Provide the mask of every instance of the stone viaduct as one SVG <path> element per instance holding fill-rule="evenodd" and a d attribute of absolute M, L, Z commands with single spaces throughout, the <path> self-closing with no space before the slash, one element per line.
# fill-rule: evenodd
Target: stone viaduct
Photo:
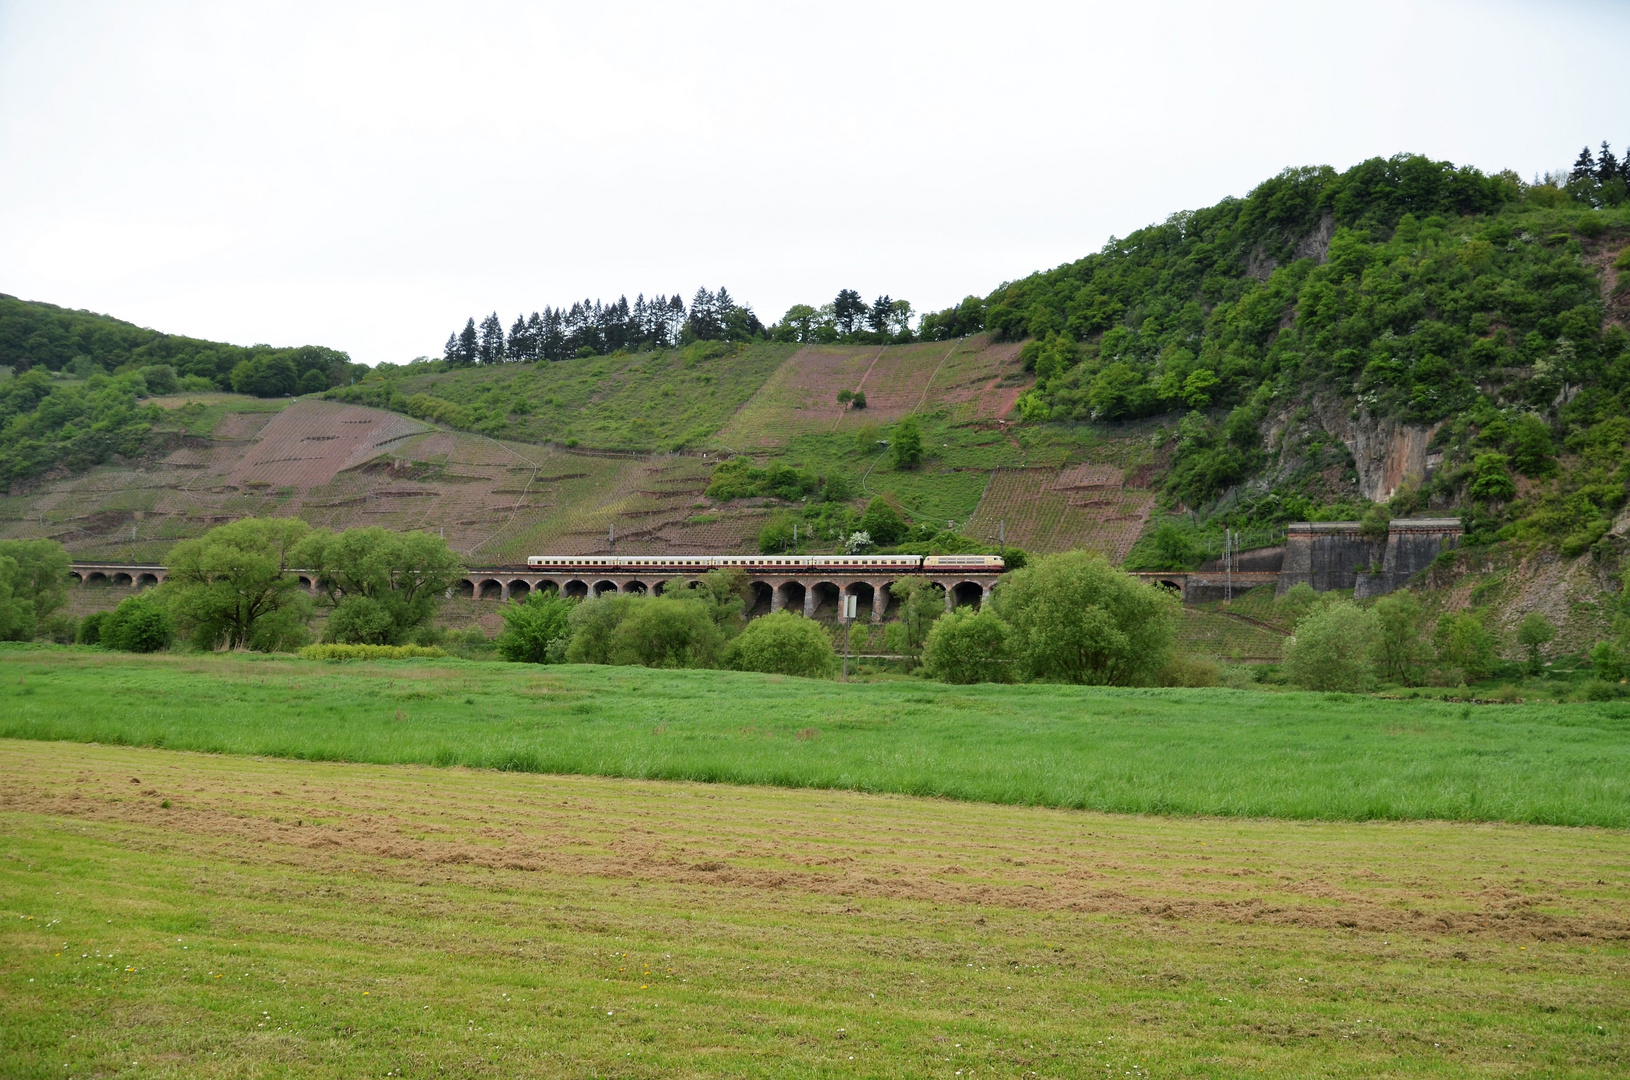
<path fill-rule="evenodd" d="M 540 588 L 575 597 L 598 596 L 607 592 L 660 595 L 672 588 L 695 588 L 704 579 L 702 574 L 622 572 L 599 567 L 585 573 L 542 572 L 525 566 L 471 567 L 448 595 L 500 601 L 523 597 Z M 898 577 L 847 573 L 824 567 L 819 573 L 757 574 L 748 578 L 753 591 L 750 614 L 799 609 L 808 617 L 838 612 L 842 596 L 854 595 L 860 611 L 870 611 L 872 622 L 884 621 L 894 602 L 888 588 Z M 144 588 L 162 583 L 168 575 L 163 565 L 100 563 L 74 563 L 69 574 L 81 584 Z M 959 570 L 951 573 L 928 573 L 922 576 L 944 588 L 947 610 L 968 604 L 981 605 L 1000 575 Z M 316 588 L 311 573 L 294 570 L 302 587 Z"/>
<path fill-rule="evenodd" d="M 1284 546 L 1241 552 L 1227 568 L 1218 561 L 1187 572 L 1139 572 L 1137 578 L 1177 591 L 1187 604 L 1209 601 L 1271 583 L 1279 595 L 1303 581 L 1318 591 L 1353 589 L 1358 598 L 1378 596 L 1403 586 L 1413 575 L 1429 567 L 1440 553 L 1458 546 L 1463 528 L 1457 518 L 1439 519 L 1394 519 L 1384 539 L 1364 536 L 1357 522 L 1291 523 Z M 584 565 L 565 571 L 518 566 L 471 567 L 448 595 L 500 601 L 523 597 L 540 588 L 577 598 L 611 592 L 659 595 L 672 588 L 690 588 L 701 584 L 703 574 L 662 569 L 595 567 L 585 558 Z M 860 610 L 870 609 L 873 623 L 884 621 L 894 603 L 888 587 L 902 575 L 873 568 L 850 572 L 838 566 L 773 573 L 768 567 L 753 567 L 749 580 L 753 591 L 749 614 L 792 609 L 811 617 L 838 611 L 843 596 L 855 596 Z M 164 582 L 168 570 L 160 564 L 74 563 L 70 574 L 81 583 L 143 588 Z M 1000 575 L 969 570 L 924 568 L 923 576 L 944 588 L 947 609 L 968 604 L 981 605 Z M 295 570 L 303 587 L 315 588 L 311 574 Z"/>
<path fill-rule="evenodd" d="M 541 572 L 527 567 L 472 568 L 453 590 L 453 595 L 498 600 L 525 596 L 540 587 L 570 597 L 596 596 L 609 592 L 660 595 L 674 588 L 692 588 L 701 584 L 704 574 L 690 574 L 594 571 L 590 573 Z M 894 602 L 888 588 L 899 576 L 873 573 L 846 573 L 834 568 L 823 568 L 818 572 L 748 575 L 753 594 L 749 614 L 799 609 L 810 618 L 825 613 L 837 614 L 843 596 L 856 596 L 858 610 L 870 610 L 872 622 L 883 622 Z M 919 575 L 944 588 L 947 610 L 968 604 L 980 605 L 1000 575 L 959 570 L 952 573 L 929 572 Z"/>

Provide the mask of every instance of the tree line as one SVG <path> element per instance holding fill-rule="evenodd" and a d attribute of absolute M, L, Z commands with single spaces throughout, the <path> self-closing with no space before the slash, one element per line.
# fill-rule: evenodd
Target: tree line
<path fill-rule="evenodd" d="M 586 299 L 517 316 L 506 331 L 496 310 L 480 321 L 469 317 L 462 329 L 450 334 L 443 348 L 443 360 L 458 367 L 509 362 L 551 362 L 617 352 L 676 347 L 698 341 L 769 341 L 804 344 L 888 344 L 944 340 L 979 332 L 984 326 L 984 302 L 972 295 L 957 306 L 919 317 L 909 301 L 881 294 L 868 303 L 857 289 L 841 289 L 832 301 L 821 305 L 793 304 L 780 320 L 766 327 L 748 304 L 739 303 L 723 286 L 716 291 L 699 288 L 687 306 L 679 294 L 638 295 L 631 305 L 624 295 L 611 302 Z"/>
<path fill-rule="evenodd" d="M 157 367 L 167 368 L 176 378 L 171 390 L 223 390 L 265 396 L 312 393 L 343 385 L 370 369 L 352 362 L 347 353 L 318 346 L 278 347 L 263 344 L 241 346 L 161 333 L 107 316 L 0 294 L 0 366 L 10 366 L 17 375 L 36 369 L 86 378 L 96 374 L 115 375 Z"/>
<path fill-rule="evenodd" d="M 527 316 L 518 315 L 506 335 L 496 311 L 478 323 L 470 317 L 462 330 L 450 335 L 444 347 L 444 360 L 455 366 L 509 362 L 558 361 L 577 357 L 672 347 L 695 341 L 746 341 L 763 339 L 767 331 L 749 305 L 739 304 L 722 285 L 716 292 L 699 287 L 688 308 L 679 294 L 654 296 L 649 300 L 641 293 L 631 305 L 625 295 L 610 303 L 586 299 L 561 308 L 546 307 Z"/>
<path fill-rule="evenodd" d="M 1604 140 L 1600 145 L 1600 154 L 1593 154 L 1589 146 L 1583 147 L 1567 178 L 1566 187 L 1576 200 L 1595 206 L 1615 207 L 1623 204 L 1630 195 L 1630 148 L 1622 160 L 1615 157 L 1608 142 Z"/>

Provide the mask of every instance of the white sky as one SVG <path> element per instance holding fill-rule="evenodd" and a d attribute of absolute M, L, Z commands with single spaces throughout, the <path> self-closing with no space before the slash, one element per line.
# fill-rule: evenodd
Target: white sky
<path fill-rule="evenodd" d="M 1570 165 L 1581 144 L 1630 142 L 1623 83 L 1630 5 L 1582 2 L 1156 3 L 692 4 L 88 2 L 0 2 L 0 292 L 104 312 L 167 331 L 242 343 L 329 344 L 369 363 L 438 353 L 449 331 L 496 308 L 507 327 L 517 313 L 577 299 L 726 286 L 770 323 L 794 302 L 822 303 L 846 287 L 908 299 L 925 311 L 1099 249 L 1109 237 L 1248 189 L 1287 165 L 1352 163 L 1405 150 L 1525 175 Z"/>

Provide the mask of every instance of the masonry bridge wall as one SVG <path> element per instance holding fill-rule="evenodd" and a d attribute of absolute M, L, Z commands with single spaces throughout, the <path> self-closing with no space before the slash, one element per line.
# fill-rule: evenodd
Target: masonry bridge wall
<path fill-rule="evenodd" d="M 1412 576 L 1429 567 L 1441 552 L 1457 547 L 1463 534 L 1459 519 L 1394 519 L 1384 540 L 1365 537 L 1358 522 L 1293 523 L 1288 528 L 1284 546 L 1239 554 L 1230 568 L 1215 562 L 1192 572 L 1141 572 L 1134 576 L 1180 593 L 1186 604 L 1218 600 L 1257 586 L 1273 584 L 1279 596 L 1303 581 L 1318 591 L 1353 589 L 1358 598 L 1379 596 L 1403 586 Z M 659 595 L 676 588 L 693 588 L 703 583 L 701 574 L 610 572 L 585 566 L 581 572 L 541 571 L 519 565 L 471 568 L 448 594 L 502 601 L 543 589 L 574 597 L 596 596 L 608 592 Z M 900 576 L 824 568 L 820 573 L 762 574 L 749 578 L 753 593 L 752 614 L 799 609 L 808 617 L 839 610 L 843 597 L 856 596 L 859 610 L 869 610 L 874 623 L 885 620 L 893 604 L 890 587 Z M 144 588 L 164 582 L 169 571 L 158 564 L 74 563 L 70 574 L 81 583 Z M 1001 575 L 961 571 L 920 575 L 944 588 L 946 608 L 982 604 Z M 314 575 L 295 570 L 303 587 L 315 589 Z"/>
<path fill-rule="evenodd" d="M 579 574 L 542 573 L 522 568 L 495 567 L 471 570 L 455 587 L 454 594 L 481 599 L 505 600 L 543 589 L 571 597 L 597 596 L 609 592 L 661 595 L 673 590 L 700 587 L 703 575 L 628 572 L 599 572 Z M 815 574 L 759 575 L 748 578 L 753 594 L 750 615 L 792 609 L 813 618 L 824 612 L 837 613 L 845 596 L 856 596 L 858 611 L 869 611 L 873 622 L 883 622 L 894 603 L 889 587 L 900 578 L 886 575 L 824 572 Z M 1000 575 L 963 573 L 919 575 L 944 588 L 947 611 L 966 604 L 981 605 Z"/>

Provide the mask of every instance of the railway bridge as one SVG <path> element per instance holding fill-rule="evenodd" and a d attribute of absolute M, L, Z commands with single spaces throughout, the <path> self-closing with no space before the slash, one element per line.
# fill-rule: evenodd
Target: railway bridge
<path fill-rule="evenodd" d="M 985 568 L 885 567 L 859 559 L 854 566 L 810 566 L 807 559 L 767 557 L 744 569 L 752 591 L 749 614 L 799 609 L 808 617 L 837 612 L 845 596 L 855 596 L 859 611 L 870 610 L 873 623 L 885 620 L 893 602 L 889 586 L 904 576 L 922 576 L 944 588 L 947 610 L 968 604 L 981 605 L 1001 574 Z M 702 583 L 707 568 L 668 565 L 653 559 L 649 566 L 633 567 L 610 564 L 609 560 L 589 556 L 565 565 L 543 569 L 521 565 L 498 565 L 469 568 L 447 595 L 497 601 L 523 598 L 539 588 L 579 599 L 613 592 L 660 595 L 674 588 L 694 588 Z M 141 589 L 162 583 L 169 575 L 166 567 L 156 564 L 87 562 L 71 564 L 70 576 L 82 585 Z M 293 570 L 302 587 L 315 590 L 315 575 L 309 571 Z"/>
<path fill-rule="evenodd" d="M 673 590 L 700 586 L 706 571 L 654 565 L 648 568 L 591 565 L 591 556 L 580 566 L 547 569 L 507 566 L 472 568 L 455 587 L 454 594 L 479 599 L 503 600 L 524 597 L 539 589 L 582 598 L 613 592 L 660 595 Z M 779 570 L 768 558 L 763 564 L 744 569 L 752 591 L 749 614 L 793 609 L 813 618 L 824 612 L 837 613 L 845 596 L 855 596 L 858 610 L 870 610 L 873 623 L 885 620 L 893 600 L 888 586 L 908 574 L 863 567 L 812 567 L 790 564 Z M 947 573 L 937 568 L 920 568 L 908 575 L 924 577 L 945 589 L 946 610 L 969 604 L 980 606 L 1001 574 L 963 570 Z"/>

